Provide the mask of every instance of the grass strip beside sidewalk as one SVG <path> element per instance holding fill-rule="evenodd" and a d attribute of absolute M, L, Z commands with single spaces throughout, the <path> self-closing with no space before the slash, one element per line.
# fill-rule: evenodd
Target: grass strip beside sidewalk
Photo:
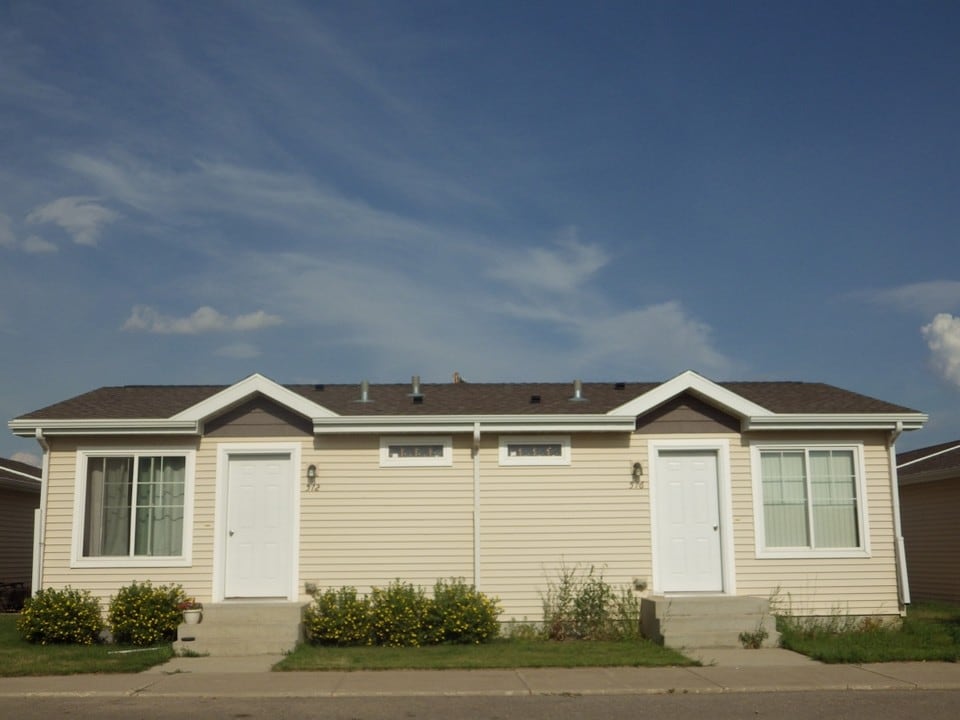
<path fill-rule="evenodd" d="M 85 674 L 90 673 L 136 673 L 165 662 L 174 655 L 170 643 L 150 648 L 136 648 L 113 645 L 98 645 L 88 646 L 68 644 L 56 645 L 42 645 L 30 643 L 22 640 L 16 628 L 17 614 L 0 614 L 0 677 Z"/>
<path fill-rule="evenodd" d="M 337 647 L 302 645 L 278 664 L 274 669 L 288 671 L 419 669 L 486 669 L 531 667 L 647 666 L 651 667 L 695 665 L 700 664 L 672 650 L 644 640 L 622 641 L 568 641 L 562 642 L 535 640 L 502 639 L 479 645 L 442 645 L 422 647 Z"/>

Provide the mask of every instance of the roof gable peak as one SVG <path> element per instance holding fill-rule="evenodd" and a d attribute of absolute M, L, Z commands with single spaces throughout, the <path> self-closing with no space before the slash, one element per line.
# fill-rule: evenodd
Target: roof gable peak
<path fill-rule="evenodd" d="M 262 395 L 283 406 L 308 418 L 337 416 L 334 412 L 318 404 L 258 373 L 254 373 L 204 400 L 172 416 L 171 420 L 200 422 L 210 417 L 221 413 L 258 394 Z"/>
<path fill-rule="evenodd" d="M 644 414 L 670 400 L 685 393 L 689 393 L 738 418 L 774 415 L 771 411 L 731 391 L 691 370 L 687 370 L 637 397 L 610 411 L 608 415 L 628 415 L 635 416 Z"/>

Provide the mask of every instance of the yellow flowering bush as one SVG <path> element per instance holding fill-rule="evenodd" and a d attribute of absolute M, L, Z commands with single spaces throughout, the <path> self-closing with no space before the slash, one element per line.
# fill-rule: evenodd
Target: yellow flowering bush
<path fill-rule="evenodd" d="M 304 610 L 303 621 L 306 637 L 312 644 L 345 646 L 372 645 L 374 641 L 370 613 L 370 604 L 367 598 L 358 596 L 356 589 L 352 587 L 343 587 L 337 590 L 329 589 L 321 593 L 315 593 L 314 602 Z"/>
<path fill-rule="evenodd" d="M 116 642 L 141 646 L 148 646 L 163 641 L 175 639 L 177 628 L 182 619 L 182 613 L 180 607 L 186 600 L 182 587 L 178 585 L 165 585 L 154 587 L 149 581 L 142 583 L 134 581 L 131 585 L 121 588 L 115 596 L 111 598 L 108 616 L 108 620 Z"/>
<path fill-rule="evenodd" d="M 436 582 L 433 598 L 427 597 L 423 589 L 397 579 L 386 587 L 374 587 L 368 597 L 359 596 L 355 588 L 351 587 L 314 592 L 314 602 L 304 611 L 304 625 L 308 641 L 314 644 L 347 646 L 355 645 L 412 646 L 443 643 L 477 643 L 489 641 L 497 636 L 499 629 L 497 618 L 500 612 L 499 604 L 460 579 Z"/>
<path fill-rule="evenodd" d="M 39 590 L 32 598 L 27 598 L 17 621 L 17 629 L 23 639 L 33 643 L 43 644 L 70 643 L 90 645 L 95 643 L 103 626 L 103 622 L 98 601 L 90 595 L 89 591 L 68 587 L 61 589 L 48 588 Z"/>
<path fill-rule="evenodd" d="M 500 627 L 498 617 L 501 611 L 497 600 L 491 599 L 461 578 L 438 581 L 434 587 L 434 591 L 428 614 L 429 624 L 432 631 L 432 641 L 436 643 L 477 644 L 489 641 L 498 636 Z"/>

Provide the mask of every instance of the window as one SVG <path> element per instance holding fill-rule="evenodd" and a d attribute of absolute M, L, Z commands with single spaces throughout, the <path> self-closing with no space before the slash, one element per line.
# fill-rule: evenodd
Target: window
<path fill-rule="evenodd" d="M 759 466 L 759 503 L 762 514 L 758 519 L 758 536 L 762 528 L 762 546 L 758 537 L 758 546 L 765 551 L 780 552 L 813 551 L 826 553 L 865 549 L 861 504 L 860 452 L 853 447 L 765 447 L 757 449 L 755 459 Z"/>
<path fill-rule="evenodd" d="M 380 446 L 380 465 L 384 467 L 425 466 L 447 466 L 452 465 L 452 442 L 450 436 L 439 437 L 381 437 Z"/>
<path fill-rule="evenodd" d="M 188 467 L 192 468 L 192 456 L 185 453 L 134 453 L 90 452 L 81 454 L 80 476 L 84 479 L 78 490 L 82 504 L 78 559 L 175 558 L 184 558 L 186 503 Z"/>
<path fill-rule="evenodd" d="M 570 465 L 570 436 L 501 436 L 499 446 L 499 459 L 501 465 Z"/>

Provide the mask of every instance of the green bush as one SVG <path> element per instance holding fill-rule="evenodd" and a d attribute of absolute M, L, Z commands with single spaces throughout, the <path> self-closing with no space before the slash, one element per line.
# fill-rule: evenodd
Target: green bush
<path fill-rule="evenodd" d="M 176 638 L 177 627 L 182 620 L 182 613 L 178 606 L 186 599 L 182 587 L 178 585 L 166 585 L 155 587 L 148 581 L 141 584 L 134 581 L 131 585 L 121 588 L 115 597 L 111 597 L 108 619 L 115 641 L 119 643 L 140 646 L 147 646 Z"/>
<path fill-rule="evenodd" d="M 434 597 L 429 599 L 421 588 L 397 579 L 385 588 L 374 587 L 368 597 L 359 596 L 353 586 L 313 593 L 314 601 L 304 612 L 304 623 L 307 640 L 313 644 L 349 646 L 363 645 L 410 646 L 444 643 L 480 643 L 494 639 L 499 631 L 498 616 L 500 612 L 497 601 L 492 600 L 461 579 L 437 582 L 434 588 Z"/>
<path fill-rule="evenodd" d="M 367 598 L 358 596 L 356 589 L 352 587 L 343 587 L 338 590 L 330 589 L 314 595 L 314 602 L 305 609 L 303 618 L 306 637 L 310 643 L 323 645 L 372 645 L 374 640 L 370 612 L 370 603 Z"/>
<path fill-rule="evenodd" d="M 619 592 L 603 579 L 603 575 L 592 566 L 584 574 L 578 566 L 571 568 L 561 566 L 558 580 L 548 582 L 547 591 L 542 597 L 544 616 L 544 633 L 549 639 L 556 640 L 578 639 L 597 640 L 634 639 L 640 636 L 639 623 L 639 601 L 628 587 Z"/>
<path fill-rule="evenodd" d="M 103 628 L 103 622 L 98 601 L 90 595 L 89 591 L 67 587 L 63 589 L 41 589 L 32 597 L 27 599 L 17 621 L 17 628 L 21 636 L 29 642 L 42 644 L 69 643 L 90 645 L 97 641 L 98 635 Z"/>
<path fill-rule="evenodd" d="M 430 642 L 432 633 L 428 624 L 429 604 L 423 589 L 397 579 L 385 588 L 373 587 L 370 597 L 370 611 L 374 637 L 377 644 L 387 646 L 419 646 Z"/>
<path fill-rule="evenodd" d="M 498 618 L 500 611 L 497 600 L 492 600 L 461 579 L 452 579 L 448 581 L 439 581 L 435 584 L 433 597 L 428 610 L 428 625 L 432 634 L 431 641 L 437 643 L 477 644 L 494 639 L 499 634 L 499 625 Z"/>

